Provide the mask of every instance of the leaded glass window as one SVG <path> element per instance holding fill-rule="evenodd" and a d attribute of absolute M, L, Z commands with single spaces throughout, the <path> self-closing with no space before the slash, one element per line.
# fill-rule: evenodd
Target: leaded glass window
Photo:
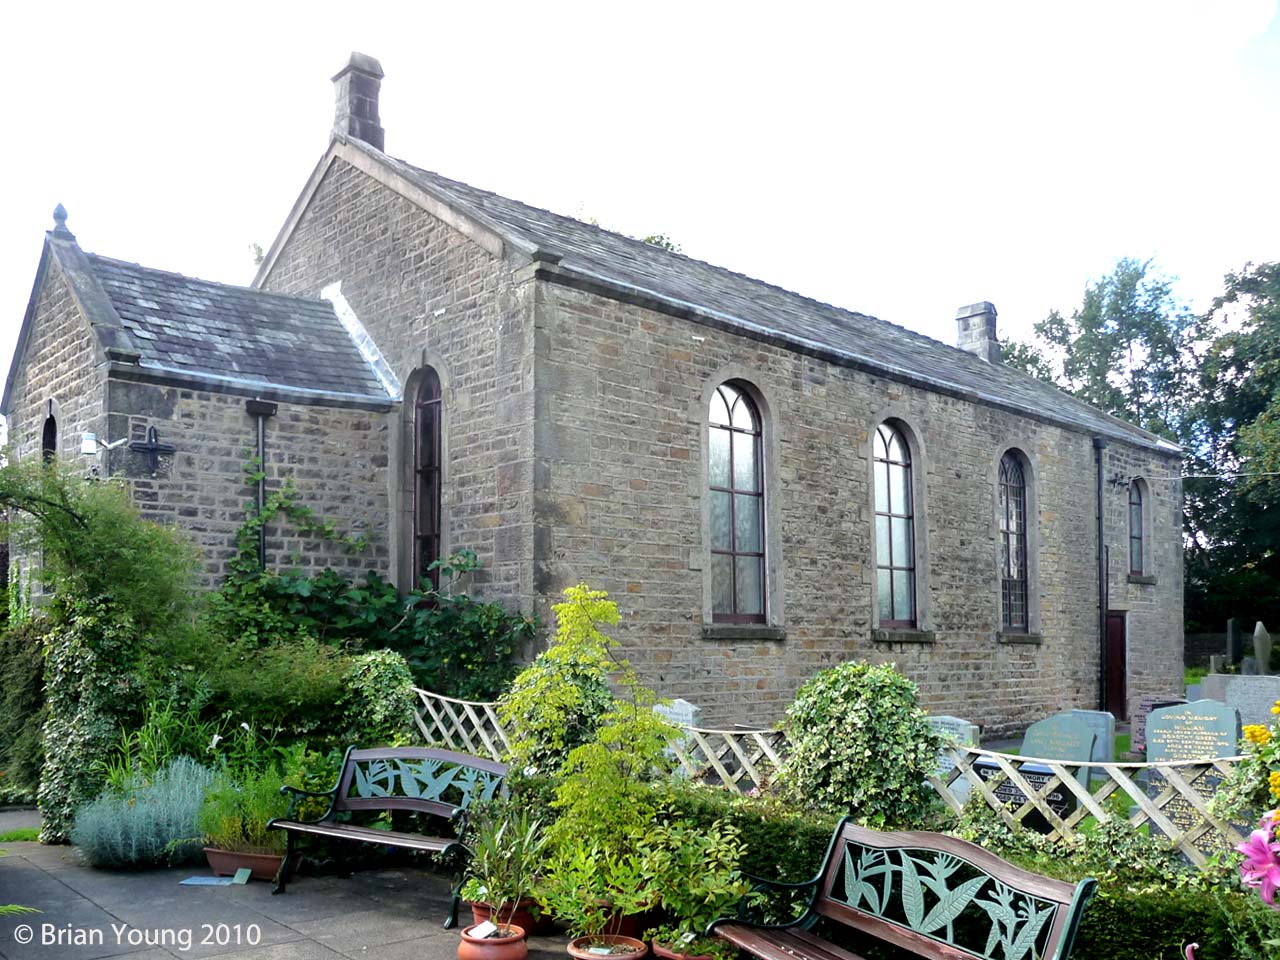
<path fill-rule="evenodd" d="M 880 624 L 888 626 L 916 626 L 916 592 L 914 514 L 911 455 L 903 433 L 886 422 L 877 427 L 873 440 L 873 470 L 876 544 L 877 590 Z"/>
<path fill-rule="evenodd" d="M 1136 481 L 1132 481 L 1129 486 L 1129 538 L 1130 572 L 1135 575 L 1140 575 L 1144 574 L 1143 553 L 1144 540 L 1143 519 L 1143 495 L 1140 484 Z"/>
<path fill-rule="evenodd" d="M 741 386 L 730 381 L 718 387 L 712 397 L 709 415 L 709 448 L 708 469 L 710 514 L 712 607 L 713 620 L 725 622 L 765 622 L 766 608 L 764 499 L 761 417 L 754 403 Z"/>
<path fill-rule="evenodd" d="M 999 475 L 999 519 L 1000 523 L 1002 627 L 1007 630 L 1024 631 L 1028 629 L 1028 594 L 1026 488 L 1023 467 L 1017 456 L 1010 451 L 1001 459 Z"/>
<path fill-rule="evenodd" d="M 435 371 L 428 366 L 424 371 L 415 395 L 414 420 L 414 501 L 413 521 L 414 553 L 414 582 L 420 586 L 425 579 L 438 589 L 438 572 L 430 567 L 439 558 L 441 538 L 441 433 L 442 402 L 440 381 Z"/>

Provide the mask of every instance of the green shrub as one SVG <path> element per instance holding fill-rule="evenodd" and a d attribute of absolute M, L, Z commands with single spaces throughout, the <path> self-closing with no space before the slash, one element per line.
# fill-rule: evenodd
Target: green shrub
<path fill-rule="evenodd" d="M 273 818 L 284 816 L 288 806 L 288 798 L 281 795 L 282 775 L 273 765 L 262 769 L 245 771 L 235 780 L 224 773 L 207 792 L 196 819 L 196 826 L 205 845 L 228 851 L 251 853 L 280 853 L 284 851 L 286 838 L 284 831 L 267 829 L 267 822 Z"/>
<path fill-rule="evenodd" d="M 196 831 L 196 819 L 215 774 L 190 758 L 181 757 L 169 763 L 151 779 L 128 783 L 124 791 L 109 790 L 77 810 L 70 836 L 88 862 L 95 867 L 136 867 L 167 863 L 186 863 L 199 855 L 199 844 L 191 840 Z"/>
<path fill-rule="evenodd" d="M 403 657 L 392 650 L 377 650 L 355 657 L 350 661 L 342 704 L 348 743 L 366 747 L 404 743 L 409 741 L 415 729 L 415 703 L 413 677 Z"/>
<path fill-rule="evenodd" d="M 0 636 L 0 803 L 31 802 L 36 796 L 43 759 L 44 685 L 44 636 L 49 624 L 42 618 L 35 618 L 11 624 Z"/>
<path fill-rule="evenodd" d="M 889 664 L 874 666 L 864 662 L 847 662 L 819 673 L 801 687 L 788 710 L 787 729 L 792 751 L 779 773 L 779 782 L 792 799 L 836 813 L 849 812 L 867 826 L 880 827 L 919 822 L 935 800 L 925 781 L 935 768 L 940 740 L 917 701 L 917 687 Z"/>
<path fill-rule="evenodd" d="M 160 769 L 179 756 L 201 759 L 209 755 L 221 734 L 223 725 L 218 719 L 202 720 L 198 704 L 181 705 L 170 699 L 150 701 L 143 709 L 142 720 L 138 727 L 122 731 L 112 754 L 99 762 L 105 774 L 108 787 L 123 791 L 128 783 L 149 779 Z"/>

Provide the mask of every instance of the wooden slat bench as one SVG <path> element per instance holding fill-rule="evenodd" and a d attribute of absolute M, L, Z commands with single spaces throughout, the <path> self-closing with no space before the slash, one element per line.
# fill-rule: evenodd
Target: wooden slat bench
<path fill-rule="evenodd" d="M 848 817 L 837 826 L 819 872 L 812 880 L 797 885 L 757 880 L 757 889 L 807 894 L 807 909 L 794 922 L 770 925 L 752 921 L 746 900 L 735 918 L 721 918 L 707 930 L 762 960 L 861 960 L 859 955 L 832 942 L 840 928 L 850 928 L 863 938 L 889 945 L 895 956 L 935 958 L 939 960 L 1067 960 L 1084 908 L 1096 889 L 1096 881 L 1089 877 L 1074 885 L 1025 871 L 966 841 L 930 832 L 879 832 L 856 826 Z"/>
<path fill-rule="evenodd" d="M 272 893 L 283 893 L 293 868 L 296 840 L 304 835 L 465 857 L 469 854 L 460 839 L 464 833 L 467 809 L 473 802 L 490 800 L 502 790 L 508 765 L 491 760 L 446 750 L 410 747 L 357 749 L 347 749 L 336 785 L 328 791 L 314 793 L 285 785 L 280 793 L 292 795 L 286 816 L 269 821 L 268 828 L 287 831 L 286 849 Z M 431 836 L 376 829 L 345 822 L 352 812 L 405 810 L 432 815 L 443 820 L 441 835 Z M 299 801 L 314 797 L 330 799 L 326 813 L 312 821 L 293 818 Z M 454 926 L 459 902 L 458 888 L 455 884 L 446 928 Z"/>

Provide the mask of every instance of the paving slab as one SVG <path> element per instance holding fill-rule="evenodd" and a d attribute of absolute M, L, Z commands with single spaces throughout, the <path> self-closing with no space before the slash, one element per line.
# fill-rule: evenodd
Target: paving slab
<path fill-rule="evenodd" d="M 350 878 L 299 876 L 280 896 L 272 896 L 269 883 L 255 882 L 242 886 L 180 886 L 183 877 L 209 874 L 204 866 L 133 871 L 96 870 L 83 864 L 73 848 L 9 842 L 6 857 L 0 859 L 0 903 L 20 903 L 40 909 L 40 914 L 0 918 L 0 960 L 103 960 L 121 957 L 133 960 L 363 960 L 455 960 L 459 932 L 442 928 L 449 904 L 450 877 L 444 873 L 398 867 L 357 872 Z M 533 960 L 564 960 L 564 937 L 532 937 L 529 950 Z"/>

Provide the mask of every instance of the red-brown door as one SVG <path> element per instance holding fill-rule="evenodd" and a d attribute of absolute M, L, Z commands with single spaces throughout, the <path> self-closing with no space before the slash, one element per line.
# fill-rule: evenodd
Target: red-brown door
<path fill-rule="evenodd" d="M 1127 718 L 1126 651 L 1126 621 L 1125 614 L 1120 612 L 1108 612 L 1106 624 L 1106 700 L 1105 709 L 1110 712 L 1119 720 Z"/>

